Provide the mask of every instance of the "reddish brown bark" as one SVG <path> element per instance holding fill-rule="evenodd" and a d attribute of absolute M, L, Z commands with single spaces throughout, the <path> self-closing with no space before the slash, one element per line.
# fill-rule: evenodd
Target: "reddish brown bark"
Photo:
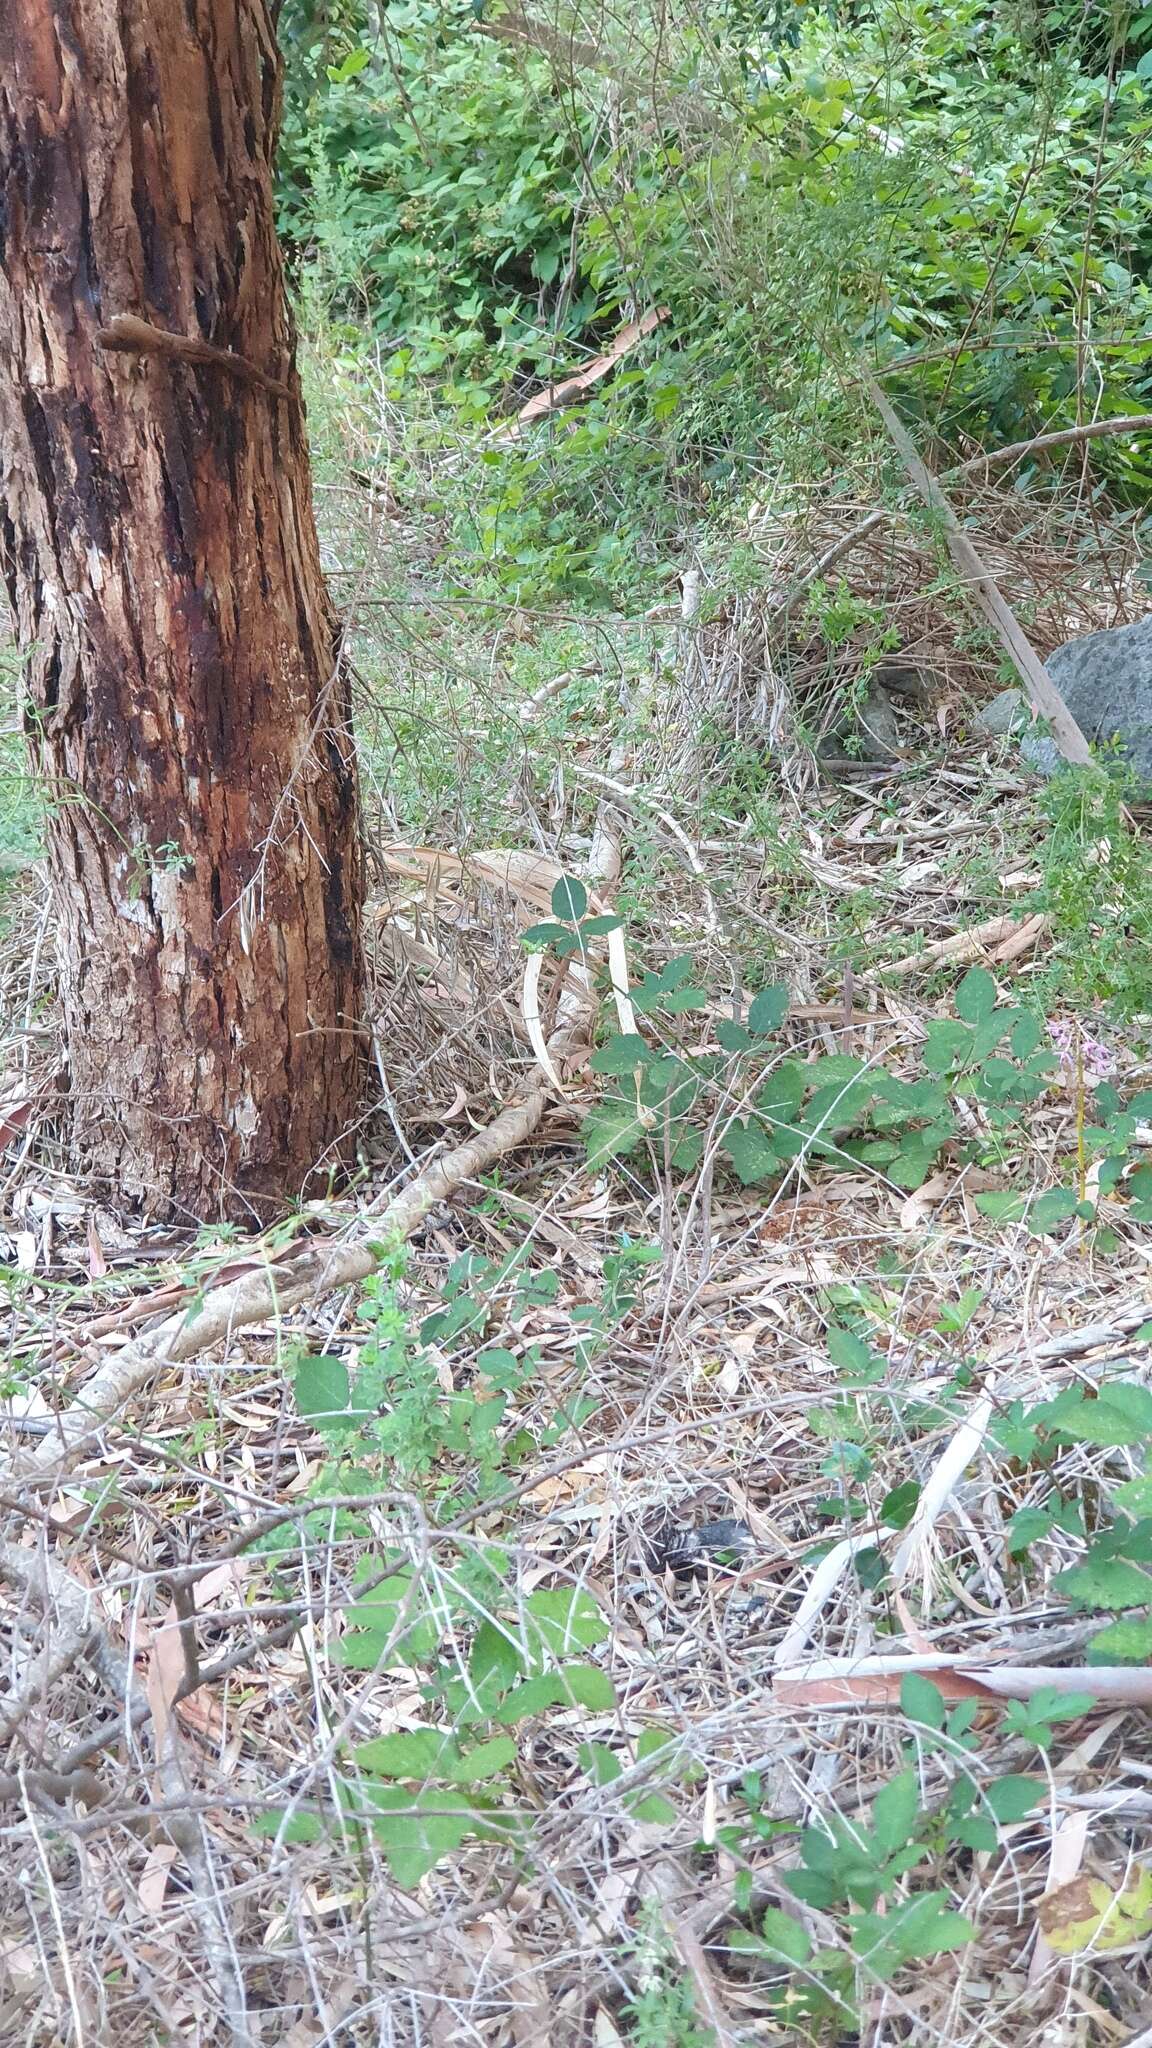
<path fill-rule="evenodd" d="M 280 94 L 279 57 L 265 0 L 9 0 L 0 11 L 0 555 L 27 662 L 28 725 L 49 795 L 48 835 L 79 1164 L 155 1211 L 242 1214 L 254 1199 L 299 1191 L 315 1162 L 329 1162 L 357 1107 L 361 951 L 357 794 L 348 700 L 313 524 L 304 420 L 274 224 L 272 177 Z M 199 353 L 101 345 L 99 334 L 127 318 L 200 345 Z"/>

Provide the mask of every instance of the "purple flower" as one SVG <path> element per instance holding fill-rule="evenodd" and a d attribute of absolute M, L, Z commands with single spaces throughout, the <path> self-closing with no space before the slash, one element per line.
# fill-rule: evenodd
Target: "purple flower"
<path fill-rule="evenodd" d="M 1049 1035 L 1066 1069 L 1074 1075 L 1082 1071 L 1085 1077 L 1095 1082 L 1106 1081 L 1115 1071 L 1115 1057 L 1111 1049 L 1089 1034 L 1075 1021 L 1060 1019 L 1049 1022 Z"/>

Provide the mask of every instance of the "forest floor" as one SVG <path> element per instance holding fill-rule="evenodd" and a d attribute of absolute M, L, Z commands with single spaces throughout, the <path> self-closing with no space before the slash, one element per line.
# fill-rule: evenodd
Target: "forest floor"
<path fill-rule="evenodd" d="M 361 483 L 362 449 L 319 471 L 327 567 L 351 618 L 374 881 L 369 928 L 380 1091 L 364 1121 L 359 1181 L 259 1239 L 143 1231 L 68 1179 L 65 1127 L 39 1112 L 5 1128 L 6 1456 L 48 1445 L 42 1476 L 16 1488 L 23 1534 L 5 1546 L 0 2040 L 58 2042 L 634 2044 L 1128 2042 L 1147 2014 L 1152 1897 L 1152 1762 L 1141 1557 L 1152 1335 L 1142 1121 L 1098 1131 L 1152 1080 L 1147 1005 L 1152 889 L 1139 823 L 1094 782 L 1043 793 L 971 718 L 1004 677 L 922 527 L 893 518 L 795 601 L 788 594 L 851 524 L 815 504 L 747 524 L 756 577 L 729 591 L 714 573 L 638 619 L 473 607 L 438 580 L 435 517 Z M 585 912 L 571 877 L 617 915 L 640 1032 L 669 1064 L 671 1100 L 619 1155 L 586 1144 L 581 1124 L 605 1091 L 628 1107 L 635 1060 L 570 1060 L 526 1139 L 432 1210 L 373 1280 L 250 1319 L 241 1306 L 185 1356 L 168 1340 L 129 1404 L 53 1465 L 52 1427 L 131 1346 L 268 1287 L 300 1257 L 374 1242 L 396 1192 L 522 1097 L 566 1000 L 554 939 Z M 1130 562 L 1072 559 L 1058 514 L 987 492 L 972 501 L 992 563 L 1042 651 L 1114 618 Z M 9 806 L 3 999 L 12 1078 L 28 1093 L 56 1064 L 47 919 L 26 810 Z M 910 712 L 900 761 L 817 769 L 807 740 L 852 688 L 877 631 L 937 677 L 931 707 Z M 807 1136 L 764 1168 L 773 1077 Z M 611 1048 L 605 930 L 582 940 Z M 803 1092 L 821 1084 L 868 1102 L 841 1125 Z M 785 984 L 770 1035 L 750 1030 L 755 992 Z M 1093 1660 L 1090 1642 L 1122 1612 L 1137 1635 Z M 525 931 L 544 924 L 542 973 L 526 975 Z"/>

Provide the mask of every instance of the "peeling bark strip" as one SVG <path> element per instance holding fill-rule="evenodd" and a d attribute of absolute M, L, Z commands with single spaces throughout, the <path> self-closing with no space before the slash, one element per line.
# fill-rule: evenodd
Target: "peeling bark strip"
<path fill-rule="evenodd" d="M 291 327 L 274 229 L 272 175 L 280 101 L 280 62 L 264 0 L 9 0 L 0 10 L 0 561 L 28 659 L 27 728 L 51 797 L 48 829 L 79 1164 L 155 1211 L 243 1214 L 249 1199 L 296 1191 L 351 1121 L 358 1093 L 361 963 L 357 785 L 338 635 L 321 576 Z M 101 346 L 100 333 L 135 339 L 135 354 Z"/>

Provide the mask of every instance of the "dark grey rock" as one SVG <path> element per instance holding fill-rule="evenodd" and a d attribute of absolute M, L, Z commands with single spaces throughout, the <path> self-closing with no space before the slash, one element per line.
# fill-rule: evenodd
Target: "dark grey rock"
<path fill-rule="evenodd" d="M 939 693 L 943 680 L 938 671 L 921 663 L 897 660 L 880 662 L 872 672 L 872 682 L 891 696 L 903 699 L 923 708 L 929 707 Z"/>
<path fill-rule="evenodd" d="M 1024 737 L 1020 744 L 1020 756 L 1024 764 L 1047 781 L 1068 767 L 1069 763 L 1051 738 L 1041 735 Z"/>
<path fill-rule="evenodd" d="M 978 712 L 973 721 L 976 727 L 993 737 L 1004 737 L 1022 732 L 1029 721 L 1029 710 L 1023 691 L 1017 687 L 1002 691 Z"/>
<path fill-rule="evenodd" d="M 862 758 L 873 761 L 888 761 L 898 759 L 902 749 L 901 729 L 892 698 L 883 686 L 872 682 L 863 701 L 856 711 L 855 730 Z"/>
<path fill-rule="evenodd" d="M 1141 779 L 1152 782 L 1152 613 L 1131 624 L 1092 634 L 1066 643 L 1050 656 L 1046 665 L 1054 683 L 1090 743 L 1127 762 Z"/>
<path fill-rule="evenodd" d="M 1124 762 L 1140 779 L 1152 783 L 1152 614 L 1135 623 L 1077 638 L 1054 651 L 1046 665 L 1056 687 L 1091 745 L 1100 749 L 1104 759 Z M 1047 779 L 1068 765 L 1053 741 L 1035 728 L 1026 694 L 1015 688 L 1002 691 L 975 716 L 974 724 L 993 737 L 1020 734 L 1019 751 L 1023 763 Z"/>
<path fill-rule="evenodd" d="M 889 764 L 900 760 L 903 750 L 901 728 L 893 696 L 872 677 L 861 701 L 822 740 L 817 749 L 819 758 L 828 765 Z"/>
<path fill-rule="evenodd" d="M 879 663 L 869 674 L 859 701 L 819 742 L 816 755 L 829 768 L 893 765 L 907 757 L 908 743 L 900 714 L 923 712 L 932 703 L 940 687 L 940 675 L 922 664 L 898 659 Z"/>

